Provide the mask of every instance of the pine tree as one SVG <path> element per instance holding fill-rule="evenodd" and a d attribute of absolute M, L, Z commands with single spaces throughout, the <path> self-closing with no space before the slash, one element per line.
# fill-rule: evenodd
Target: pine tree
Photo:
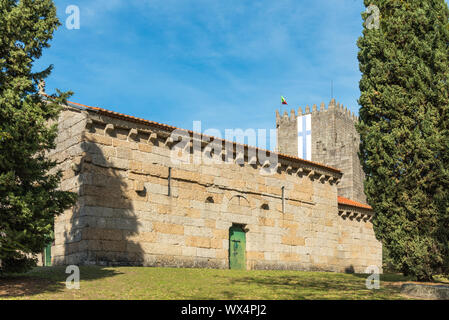
<path fill-rule="evenodd" d="M 35 263 L 33 256 L 41 252 L 52 239 L 53 221 L 54 217 L 73 205 L 76 199 L 75 194 L 58 190 L 61 172 L 50 174 L 49 171 L 55 167 L 56 163 L 46 158 L 46 151 L 55 147 L 56 126 L 50 126 L 48 121 L 57 119 L 61 104 L 65 101 L 71 93 L 60 93 L 54 95 L 51 103 L 46 103 L 38 93 L 38 82 L 50 74 L 52 66 L 40 72 L 33 72 L 33 64 L 41 57 L 43 49 L 49 47 L 49 42 L 59 24 L 54 3 L 50 0 L 0 0 L 0 248 L 1 272 L 24 271 Z"/>
<path fill-rule="evenodd" d="M 419 281 L 431 280 L 435 274 L 449 272 L 449 142 L 449 10 L 444 0 L 364 0 L 366 7 L 374 5 L 379 9 L 380 17 L 378 29 L 370 20 L 375 11 L 362 14 L 367 26 L 358 42 L 360 69 L 362 76 L 360 83 L 360 122 L 357 128 L 361 136 L 360 158 L 366 175 L 365 193 L 376 214 L 373 222 L 376 234 L 386 248 L 395 267 L 406 275 L 414 275 Z"/>

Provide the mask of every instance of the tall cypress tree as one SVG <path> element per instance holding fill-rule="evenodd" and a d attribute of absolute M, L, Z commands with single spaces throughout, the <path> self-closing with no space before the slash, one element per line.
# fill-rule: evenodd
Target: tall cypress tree
<path fill-rule="evenodd" d="M 368 201 L 377 213 L 373 221 L 376 234 L 388 251 L 395 267 L 407 275 L 414 275 L 420 280 L 431 280 L 436 273 L 447 273 L 449 268 L 449 116 L 449 11 L 445 0 L 364 0 L 366 6 L 375 5 L 380 13 L 378 29 L 371 19 L 376 10 L 361 15 L 371 27 L 364 27 L 363 36 L 358 40 L 360 69 L 362 76 L 360 83 L 360 122 L 357 128 L 361 136 L 360 158 L 366 175 L 365 190 Z"/>
<path fill-rule="evenodd" d="M 41 57 L 42 50 L 48 47 L 54 31 L 60 23 L 56 15 L 56 9 L 52 0 L 0 0 L 0 249 L 1 271 L 24 271 L 35 262 L 32 256 L 40 252 L 51 241 L 54 216 L 73 205 L 76 198 L 74 194 L 57 190 L 62 173 L 49 174 L 50 170 L 55 167 L 56 163 L 46 158 L 46 151 L 55 147 L 56 127 L 48 125 L 48 121 L 57 119 L 61 104 L 70 94 L 58 92 L 53 98 L 51 103 L 46 103 L 38 93 L 38 82 L 50 74 L 52 66 L 40 72 L 33 72 L 33 63 Z"/>

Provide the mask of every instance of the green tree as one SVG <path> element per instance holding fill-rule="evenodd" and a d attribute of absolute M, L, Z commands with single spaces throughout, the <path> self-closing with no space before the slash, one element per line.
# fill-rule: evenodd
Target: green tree
<path fill-rule="evenodd" d="M 0 258 L 3 272 L 24 271 L 36 263 L 32 256 L 40 252 L 52 239 L 54 217 L 73 205 L 76 199 L 75 194 L 58 190 L 61 174 L 55 170 L 56 163 L 46 158 L 46 151 L 54 148 L 57 129 L 55 125 L 50 126 L 49 121 L 56 120 L 60 110 L 60 104 L 66 101 L 70 93 L 59 92 L 46 103 L 38 93 L 38 82 L 50 74 L 52 66 L 40 72 L 32 72 L 34 62 L 41 57 L 42 50 L 48 47 L 54 32 L 60 23 L 57 17 L 54 3 L 50 0 L 0 0 Z"/>
<path fill-rule="evenodd" d="M 376 234 L 383 243 L 395 268 L 407 275 L 415 275 L 420 281 L 431 280 L 436 273 L 448 273 L 449 257 L 449 135 L 448 131 L 449 91 L 449 11 L 445 0 L 364 0 L 367 9 L 373 3 L 380 11 L 379 28 L 372 22 L 364 28 L 363 36 L 358 40 L 360 69 L 362 76 L 360 83 L 360 122 L 357 128 L 361 136 L 360 158 L 366 175 L 365 190 L 368 201 L 376 212 L 373 222 Z M 374 11 L 361 14 L 366 22 L 371 22 Z"/>

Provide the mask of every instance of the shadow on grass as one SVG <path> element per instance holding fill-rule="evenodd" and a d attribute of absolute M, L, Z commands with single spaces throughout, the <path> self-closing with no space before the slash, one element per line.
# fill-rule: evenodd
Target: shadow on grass
<path fill-rule="evenodd" d="M 56 293 L 66 291 L 66 279 L 71 275 L 65 273 L 66 267 L 64 266 L 59 266 L 55 267 L 37 267 L 28 273 L 20 274 L 7 274 L 1 277 L 0 278 L 0 299 L 5 298 L 16 298 L 24 296 L 31 296 L 46 293 Z M 114 269 L 110 269 L 101 267 L 89 266 L 80 266 L 80 281 L 90 281 L 115 276 L 123 273 L 121 273 Z"/>
<path fill-rule="evenodd" d="M 390 274 L 380 274 L 380 281 L 391 282 L 397 282 L 412 281 L 416 280 L 411 276 L 405 276 L 401 274 L 397 273 L 392 273 Z M 354 273 L 353 276 L 358 278 L 367 279 L 370 275 L 371 274 L 366 274 Z"/>
<path fill-rule="evenodd" d="M 267 296 L 271 297 L 274 293 L 280 299 L 287 299 L 298 300 L 314 298 L 325 299 L 338 299 L 342 296 L 338 293 L 344 293 L 344 299 L 359 298 L 371 298 L 372 292 L 366 290 L 365 282 L 361 282 L 358 278 L 352 278 L 353 275 L 340 277 L 336 278 L 335 275 L 329 276 L 324 273 L 321 275 L 311 274 L 310 277 L 291 275 L 273 276 L 267 277 L 253 276 L 249 276 L 236 279 L 236 278 L 223 277 L 229 283 L 229 287 L 233 287 L 237 289 L 233 291 L 228 289 L 219 293 L 229 300 L 242 298 L 241 292 L 238 288 L 240 287 L 245 288 L 245 297 L 250 292 L 252 287 L 254 290 L 254 295 L 259 296 L 261 292 L 266 292 L 259 297 L 264 300 Z M 201 299 L 210 299 L 210 297 L 196 298 Z"/>

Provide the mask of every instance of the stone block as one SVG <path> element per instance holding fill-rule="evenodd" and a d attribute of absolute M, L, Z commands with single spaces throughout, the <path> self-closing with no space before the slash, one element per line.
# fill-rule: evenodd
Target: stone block
<path fill-rule="evenodd" d="M 182 254 L 183 256 L 196 257 L 197 255 L 197 248 L 195 247 L 183 247 L 182 250 Z"/>
<path fill-rule="evenodd" d="M 250 251 L 246 253 L 246 256 L 248 260 L 264 260 L 265 258 L 265 256 L 263 252 Z"/>
<path fill-rule="evenodd" d="M 211 238 L 213 237 L 213 233 L 212 229 L 204 227 L 189 226 L 185 226 L 184 231 L 185 231 L 185 235 L 192 236 L 204 237 Z"/>
<path fill-rule="evenodd" d="M 98 144 L 111 146 L 112 144 L 112 138 L 107 136 L 97 134 L 93 134 L 86 132 L 84 132 L 83 137 L 85 141 L 89 141 Z"/>
<path fill-rule="evenodd" d="M 199 248 L 197 250 L 197 256 L 199 257 L 212 258 L 216 258 L 216 251 L 215 249 Z"/>
<path fill-rule="evenodd" d="M 283 236 L 282 239 L 282 244 L 297 246 L 304 246 L 305 244 L 305 239 L 302 237 L 287 236 Z"/>
<path fill-rule="evenodd" d="M 259 221 L 260 225 L 267 226 L 275 227 L 275 223 L 274 219 L 269 218 L 259 217 Z"/>
<path fill-rule="evenodd" d="M 138 243 L 144 242 L 148 242 L 152 243 L 156 242 L 157 237 L 157 233 L 155 232 L 141 232 L 125 231 L 124 234 L 124 238 L 128 241 Z"/>
<path fill-rule="evenodd" d="M 300 261 L 300 256 L 298 254 L 294 253 L 280 253 L 280 260 L 286 262 L 296 262 Z"/>
<path fill-rule="evenodd" d="M 186 245 L 191 247 L 204 248 L 211 248 L 211 240 L 210 238 L 195 236 L 188 236 L 186 239 Z"/>
<path fill-rule="evenodd" d="M 172 234 L 178 234 L 183 235 L 184 233 L 184 226 L 175 224 L 164 223 L 160 222 L 154 222 L 153 225 L 154 230 L 157 232 Z"/>

